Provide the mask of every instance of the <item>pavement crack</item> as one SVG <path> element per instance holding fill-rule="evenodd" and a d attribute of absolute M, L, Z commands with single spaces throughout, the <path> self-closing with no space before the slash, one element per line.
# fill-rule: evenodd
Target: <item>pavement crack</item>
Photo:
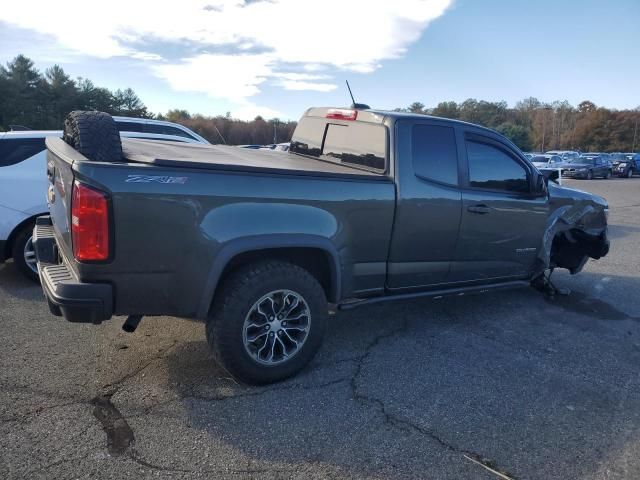
<path fill-rule="evenodd" d="M 37 468 L 28 471 L 23 473 L 23 478 L 31 478 L 34 473 L 46 471 L 57 466 L 64 465 L 64 464 L 79 461 L 86 459 L 86 456 L 80 456 L 60 459 Z"/>
<path fill-rule="evenodd" d="M 463 456 L 465 458 L 481 466 L 495 475 L 505 480 L 515 480 L 515 477 L 497 466 L 495 462 L 480 455 L 460 448 L 442 438 L 434 432 L 414 423 L 409 420 L 393 414 L 389 412 L 383 401 L 375 397 L 367 395 L 361 392 L 358 387 L 358 381 L 362 371 L 365 362 L 372 352 L 382 341 L 399 335 L 406 331 L 408 327 L 408 321 L 405 319 L 404 323 L 399 327 L 387 333 L 375 337 L 369 344 L 360 358 L 353 376 L 351 377 L 350 384 L 353 399 L 365 407 L 372 405 L 376 406 L 383 418 L 385 423 L 404 431 L 410 430 L 418 433 L 430 439 L 449 451 Z"/>
<path fill-rule="evenodd" d="M 170 466 L 166 466 L 150 462 L 142 457 L 134 448 L 129 451 L 128 457 L 137 464 L 148 469 L 170 473 L 199 474 L 236 475 L 240 475 L 244 476 L 248 475 L 273 474 L 292 474 L 298 470 L 294 468 L 285 469 L 277 468 L 257 468 L 253 469 L 249 467 L 241 469 L 224 468 L 210 469 L 204 469 L 200 468 L 192 469 L 181 468 Z"/>
<path fill-rule="evenodd" d="M 94 405 L 93 414 L 100 423 L 107 436 L 107 447 L 110 454 L 117 455 L 123 455 L 135 441 L 134 433 L 124 417 L 111 401 L 111 396 L 103 395 L 94 398 L 91 402 Z"/>
<path fill-rule="evenodd" d="M 174 340 L 169 346 L 162 349 L 148 361 L 138 368 L 128 373 L 116 380 L 103 386 L 102 389 L 103 393 L 102 396 L 108 396 L 110 397 L 117 393 L 120 387 L 123 383 L 139 374 L 155 362 L 163 358 L 168 351 L 178 344 L 178 340 Z"/>

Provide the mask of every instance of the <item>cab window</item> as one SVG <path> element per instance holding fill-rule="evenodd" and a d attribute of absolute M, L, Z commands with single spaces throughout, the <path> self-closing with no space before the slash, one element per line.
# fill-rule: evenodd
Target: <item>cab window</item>
<path fill-rule="evenodd" d="M 412 162 L 415 175 L 424 179 L 453 185 L 457 185 L 458 181 L 457 147 L 456 148 L 455 130 L 451 127 L 417 124 L 412 127 Z"/>
<path fill-rule="evenodd" d="M 145 124 L 145 133 L 161 134 L 177 136 L 188 138 L 195 140 L 193 136 L 181 129 L 173 126 L 168 125 L 156 124 Z"/>
<path fill-rule="evenodd" d="M 501 149 L 489 144 L 470 140 L 466 140 L 466 145 L 469 170 L 469 187 L 522 193 L 529 192 L 529 183 L 526 169 L 514 158 Z"/>

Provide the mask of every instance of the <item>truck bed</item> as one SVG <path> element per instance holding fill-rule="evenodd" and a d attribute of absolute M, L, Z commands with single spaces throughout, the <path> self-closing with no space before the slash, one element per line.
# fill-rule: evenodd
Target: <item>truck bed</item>
<path fill-rule="evenodd" d="M 173 142 L 162 142 L 137 139 L 122 139 L 122 143 L 125 160 L 167 167 L 180 167 L 245 172 L 250 171 L 270 173 L 342 177 L 348 176 L 353 179 L 380 180 L 389 180 L 385 174 L 292 153 L 242 148 L 231 146 L 193 144 Z"/>

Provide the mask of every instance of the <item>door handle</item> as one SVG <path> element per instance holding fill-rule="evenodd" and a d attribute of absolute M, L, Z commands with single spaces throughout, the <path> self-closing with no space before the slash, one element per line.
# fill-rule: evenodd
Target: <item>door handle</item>
<path fill-rule="evenodd" d="M 481 204 L 477 205 L 469 206 L 467 209 L 469 212 L 479 214 L 486 214 L 490 213 L 490 208 L 485 205 Z"/>

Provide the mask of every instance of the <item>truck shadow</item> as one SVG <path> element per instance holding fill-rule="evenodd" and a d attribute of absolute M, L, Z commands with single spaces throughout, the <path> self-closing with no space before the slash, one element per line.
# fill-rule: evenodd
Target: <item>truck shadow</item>
<path fill-rule="evenodd" d="M 452 478 L 469 475 L 469 455 L 506 474 L 524 478 L 580 478 L 610 467 L 640 435 L 640 380 L 636 374 L 640 358 L 640 325 L 638 319 L 576 287 L 576 292 L 566 299 L 544 300 L 539 293 L 529 289 L 462 298 L 382 304 L 339 314 L 332 320 L 324 346 L 315 361 L 297 377 L 268 387 L 249 387 L 237 383 L 213 362 L 205 341 L 182 344 L 166 359 L 170 384 L 175 386 L 189 424 L 243 454 L 249 463 L 295 469 L 301 464 L 323 464 L 336 474 L 410 476 L 419 471 L 448 472 Z M 615 276 L 609 285 L 621 284 L 640 292 L 640 279 Z M 595 284 L 603 276 L 584 272 L 583 284 Z M 561 277 L 558 282 L 573 285 L 573 277 Z"/>

